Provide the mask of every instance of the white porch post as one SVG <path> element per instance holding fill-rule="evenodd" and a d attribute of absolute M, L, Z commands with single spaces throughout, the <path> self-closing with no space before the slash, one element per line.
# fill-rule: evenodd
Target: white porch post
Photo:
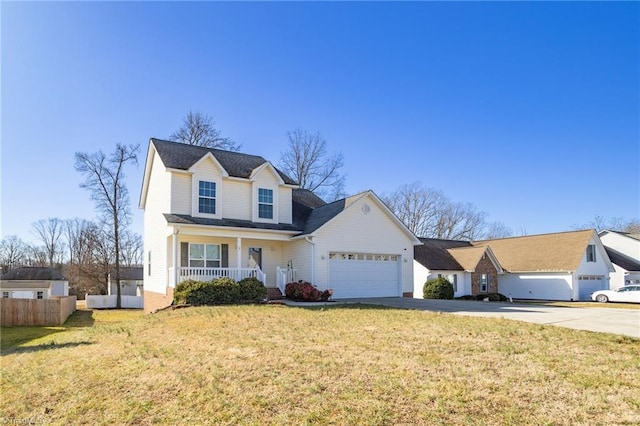
<path fill-rule="evenodd" d="M 238 278 L 240 277 L 242 264 L 242 248 L 241 237 L 237 237 L 236 245 L 237 255 L 237 274 Z"/>
<path fill-rule="evenodd" d="M 173 286 L 175 287 L 178 283 L 178 275 L 179 277 L 178 270 L 178 239 L 179 227 L 174 227 L 172 236 L 173 250 Z"/>

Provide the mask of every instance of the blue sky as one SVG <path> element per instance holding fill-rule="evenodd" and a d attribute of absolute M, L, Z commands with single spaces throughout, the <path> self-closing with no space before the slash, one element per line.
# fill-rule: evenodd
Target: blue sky
<path fill-rule="evenodd" d="M 267 3 L 166 2 L 34 3 L 1 3 L 2 114 L 1 129 L 1 234 L 32 240 L 31 223 L 46 217 L 95 219 L 94 207 L 73 166 L 75 151 L 111 151 L 116 143 L 141 144 L 140 166 L 128 169 L 128 183 L 134 215 L 133 230 L 142 233 L 142 213 L 137 207 L 148 138 L 170 136 L 189 109 L 212 115 L 223 134 L 243 144 L 243 152 L 261 155 L 276 164 L 287 143 L 286 132 L 297 127 L 323 134 L 331 150 L 344 153 L 347 193 L 370 189 L 380 194 L 415 181 L 441 190 L 454 201 L 469 202 L 519 233 L 524 228 L 529 234 L 562 231 L 600 216 L 632 218 L 640 215 L 640 163 L 640 7 L 639 3 L 575 2 Z"/>

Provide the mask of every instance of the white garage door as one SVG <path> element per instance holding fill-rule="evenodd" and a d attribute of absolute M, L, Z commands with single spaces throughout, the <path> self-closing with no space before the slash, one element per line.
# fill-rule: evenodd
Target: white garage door
<path fill-rule="evenodd" d="M 589 301 L 591 293 L 600 290 L 606 290 L 605 281 L 603 276 L 594 276 L 587 275 L 583 276 L 578 276 L 578 283 L 579 301 Z"/>
<path fill-rule="evenodd" d="M 400 276 L 400 262 L 401 256 L 397 255 L 381 254 L 351 253 L 333 252 L 329 254 L 329 287 L 334 290 L 333 298 L 380 297 L 401 297 Z"/>

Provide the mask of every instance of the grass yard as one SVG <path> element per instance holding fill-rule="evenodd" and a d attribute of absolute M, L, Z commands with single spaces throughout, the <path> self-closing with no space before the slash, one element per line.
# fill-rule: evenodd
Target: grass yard
<path fill-rule="evenodd" d="M 78 311 L 63 328 L 2 328 L 2 372 L 0 417 L 4 422 L 37 421 L 43 424 L 337 424 L 522 425 L 640 425 L 640 339 L 511 321 L 359 306 L 309 309 L 267 305 L 257 306 L 190 308 L 145 316 L 135 311 Z"/>

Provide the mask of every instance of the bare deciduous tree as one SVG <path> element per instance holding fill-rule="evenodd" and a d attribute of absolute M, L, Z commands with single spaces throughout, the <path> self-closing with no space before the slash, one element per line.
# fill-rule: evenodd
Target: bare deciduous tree
<path fill-rule="evenodd" d="M 606 218 L 597 214 L 593 220 L 585 224 L 572 226 L 573 229 L 585 229 L 592 228 L 597 231 L 608 230 L 624 232 L 635 234 L 640 232 L 640 219 L 638 218 L 626 219 L 619 217 Z"/>
<path fill-rule="evenodd" d="M 83 175 L 86 180 L 80 186 L 90 191 L 91 199 L 95 202 L 97 210 L 101 213 L 104 219 L 111 227 L 112 231 L 110 235 L 113 239 L 113 244 L 117 292 L 117 308 L 121 308 L 120 273 L 120 234 L 126 226 L 130 217 L 128 191 L 124 182 L 124 166 L 131 162 L 137 165 L 137 153 L 140 145 L 125 145 L 117 144 L 115 151 L 108 157 L 101 151 L 91 154 L 79 152 L 75 154 L 75 169 Z"/>
<path fill-rule="evenodd" d="M 511 237 L 513 235 L 513 231 L 502 222 L 492 222 L 486 225 L 486 229 L 482 238 L 485 239 L 495 239 Z"/>
<path fill-rule="evenodd" d="M 124 266 L 129 267 L 142 264 L 143 242 L 141 235 L 128 230 L 123 233 L 121 237 L 121 248 L 122 262 Z"/>
<path fill-rule="evenodd" d="M 383 194 L 381 198 L 403 223 L 416 235 L 425 237 L 436 235 L 436 227 L 441 207 L 447 200 L 442 192 L 432 188 L 426 188 L 416 182 L 412 184 L 406 184 L 400 187 L 392 193 Z"/>
<path fill-rule="evenodd" d="M 326 141 L 319 132 L 311 133 L 301 129 L 296 129 L 287 133 L 288 139 L 288 149 L 281 154 L 279 166 L 284 172 L 299 183 L 300 188 L 310 190 L 329 202 L 344 197 L 345 177 L 340 171 L 344 164 L 342 153 L 327 154 Z"/>
<path fill-rule="evenodd" d="M 63 243 L 61 240 L 63 233 L 63 221 L 57 218 L 50 218 L 46 219 L 42 219 L 32 224 L 35 234 L 43 245 L 47 258 L 49 267 L 54 267 L 55 260 L 61 261 L 63 254 Z"/>
<path fill-rule="evenodd" d="M 496 223 L 487 225 L 486 221 L 487 213 L 477 210 L 472 203 L 453 203 L 439 190 L 422 186 L 418 181 L 411 184 L 403 185 L 393 192 L 385 194 L 381 197 L 386 204 L 413 233 L 420 237 L 460 240 L 472 240 L 486 237 L 490 232 L 493 237 L 502 236 L 511 231 L 503 225 L 498 229 Z"/>
<path fill-rule="evenodd" d="M 22 265 L 26 263 L 29 248 L 25 242 L 16 235 L 9 235 L 0 240 L 0 272 L 3 274 L 14 268 Z"/>
<path fill-rule="evenodd" d="M 185 144 L 235 151 L 239 151 L 241 145 L 236 143 L 229 138 L 223 137 L 220 131 L 216 128 L 214 119 L 212 117 L 202 113 L 189 111 L 183 118 L 182 126 L 170 136 L 171 139 Z"/>
<path fill-rule="evenodd" d="M 449 201 L 442 205 L 438 213 L 438 219 L 436 222 L 434 238 L 438 238 L 454 240 L 472 240 L 479 239 L 484 231 L 485 223 L 486 213 L 478 211 L 472 203 L 453 203 Z"/>

